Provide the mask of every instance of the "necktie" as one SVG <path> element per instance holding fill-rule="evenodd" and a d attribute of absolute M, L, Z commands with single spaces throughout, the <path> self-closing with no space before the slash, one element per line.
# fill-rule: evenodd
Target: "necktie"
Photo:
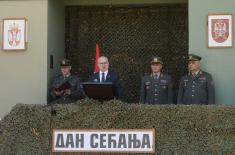
<path fill-rule="evenodd" d="M 104 73 L 102 73 L 101 82 L 105 82 L 105 77 Z"/>
<path fill-rule="evenodd" d="M 158 79 L 159 77 L 160 76 L 156 74 L 155 76 L 154 74 L 154 79 Z"/>

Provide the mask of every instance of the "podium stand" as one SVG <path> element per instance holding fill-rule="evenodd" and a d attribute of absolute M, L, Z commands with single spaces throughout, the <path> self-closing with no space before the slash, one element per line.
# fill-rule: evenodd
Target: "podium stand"
<path fill-rule="evenodd" d="M 83 88 L 87 96 L 90 98 L 98 100 L 111 100 L 115 98 L 115 93 L 113 84 L 110 82 L 101 83 L 93 82 L 83 82 L 85 83 L 81 83 L 83 84 Z"/>

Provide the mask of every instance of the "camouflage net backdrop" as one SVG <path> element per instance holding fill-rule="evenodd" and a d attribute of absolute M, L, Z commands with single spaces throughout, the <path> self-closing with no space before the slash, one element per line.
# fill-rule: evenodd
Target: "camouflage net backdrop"
<path fill-rule="evenodd" d="M 235 106 L 217 106 L 175 105 L 151 105 L 129 104 L 114 100 L 102 103 L 92 100 L 82 100 L 69 105 L 61 104 L 54 105 L 54 110 L 56 114 L 53 118 L 51 123 L 54 129 L 147 129 L 156 128 L 156 155 L 212 155 L 232 155 L 235 151 Z M 17 104 L 12 110 L 1 122 L 0 145 L 0 155 L 45 155 L 50 154 L 50 119 L 51 111 L 49 106 L 37 105 L 31 105 Z M 74 153 L 74 155 L 84 155 L 89 153 Z M 62 155 L 59 153 L 54 153 L 54 155 Z M 95 155 L 93 153 L 88 155 Z"/>
<path fill-rule="evenodd" d="M 180 77 L 187 72 L 186 61 L 188 50 L 188 4 L 158 4 L 160 5 L 140 6 L 67 6 L 65 11 L 66 21 L 66 50 L 67 56 L 72 62 L 74 71 L 80 75 L 83 81 L 86 81 L 93 72 L 93 70 L 95 59 L 95 44 L 99 43 L 101 55 L 106 55 L 109 59 L 110 65 L 110 69 L 116 71 L 119 75 L 125 90 L 125 95 L 122 100 L 131 103 L 138 102 L 139 98 L 141 79 L 145 74 L 150 74 L 150 58 L 157 55 L 163 58 L 164 66 L 164 71 L 170 74 L 172 77 L 174 93 L 174 101 L 176 104 L 176 96 Z"/>

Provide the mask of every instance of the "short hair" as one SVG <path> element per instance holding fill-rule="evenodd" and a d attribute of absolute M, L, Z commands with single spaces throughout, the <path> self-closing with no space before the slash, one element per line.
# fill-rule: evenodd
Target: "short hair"
<path fill-rule="evenodd" d="M 98 58 L 98 62 L 100 62 L 100 59 L 106 59 L 107 61 L 108 62 L 109 62 L 107 57 L 105 56 L 101 56 Z"/>

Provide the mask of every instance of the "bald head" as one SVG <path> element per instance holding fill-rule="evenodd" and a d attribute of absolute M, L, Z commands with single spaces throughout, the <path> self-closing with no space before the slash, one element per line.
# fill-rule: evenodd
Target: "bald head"
<path fill-rule="evenodd" d="M 102 57 L 99 57 L 98 62 L 98 66 L 101 72 L 104 72 L 108 70 L 109 66 L 108 58 L 104 56 L 100 56 Z"/>

